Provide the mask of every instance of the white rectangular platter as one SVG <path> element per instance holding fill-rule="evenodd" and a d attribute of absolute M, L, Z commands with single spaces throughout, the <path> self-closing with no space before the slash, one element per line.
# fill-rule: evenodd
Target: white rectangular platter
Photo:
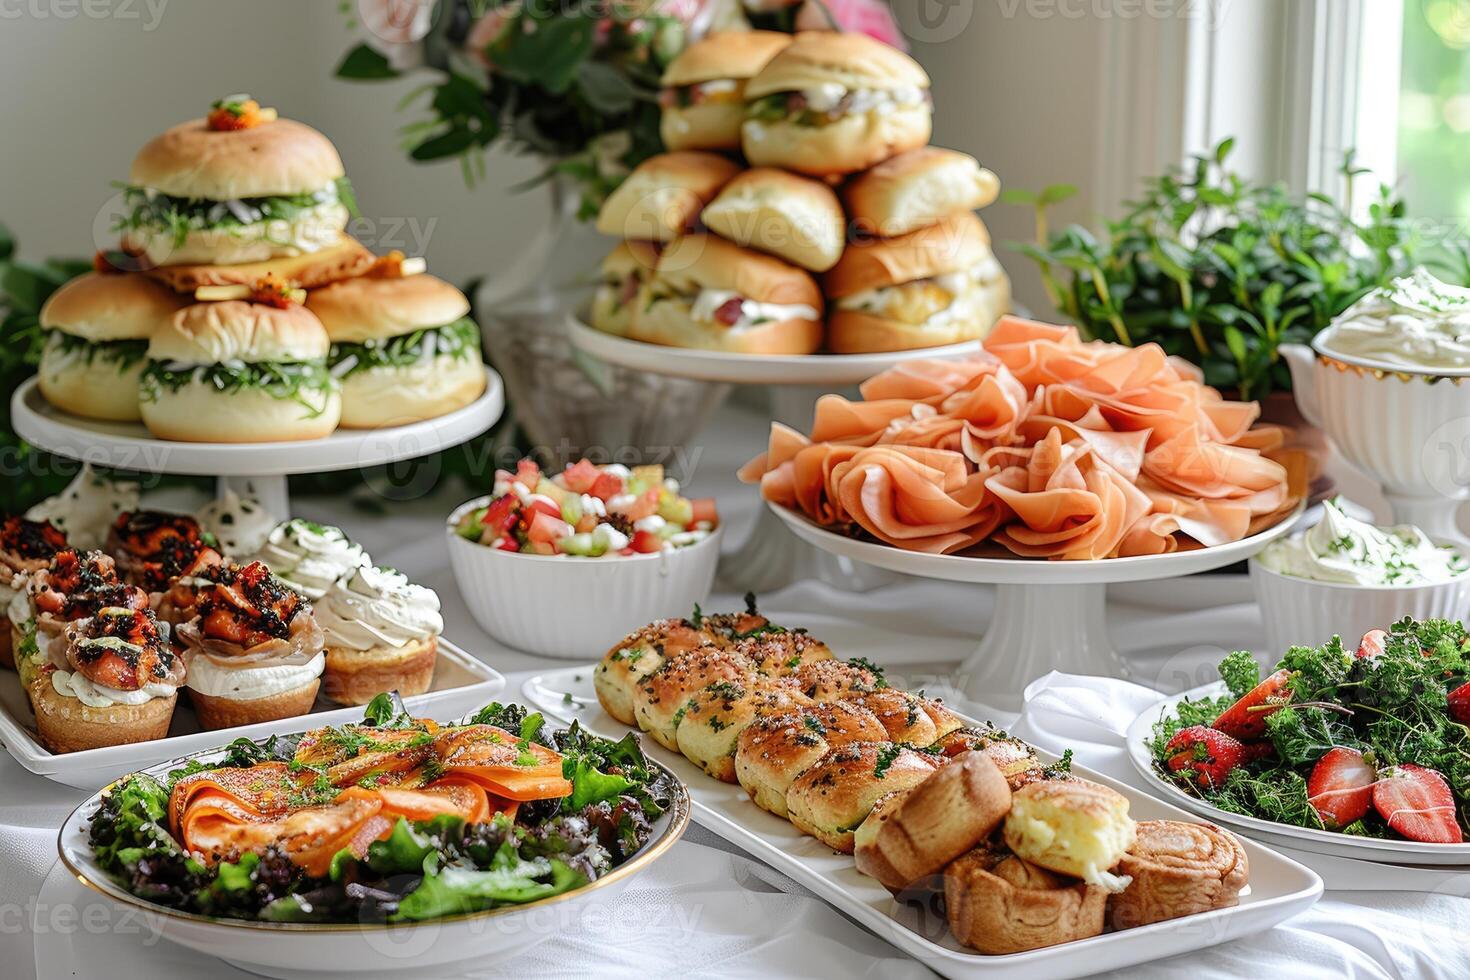
<path fill-rule="evenodd" d="M 296 732 L 306 727 L 335 725 L 361 720 L 362 707 L 337 707 L 321 699 L 308 715 L 257 724 L 210 731 L 200 730 L 185 693 L 179 698 L 168 737 L 152 741 L 113 746 L 65 754 L 53 754 L 38 741 L 29 702 L 13 672 L 0 672 L 0 739 L 11 756 L 31 772 L 76 788 L 97 789 L 123 774 L 173 758 L 228 743 L 242 737 L 256 740 L 278 732 Z M 451 717 L 482 705 L 505 687 L 506 681 L 500 673 L 441 636 L 431 687 L 426 693 L 404 699 L 409 709 L 435 717 Z"/>
<path fill-rule="evenodd" d="M 799 832 L 791 823 L 756 807 L 741 787 L 714 780 L 688 760 L 645 737 L 643 751 L 673 771 L 689 788 L 696 822 L 802 884 L 863 926 L 944 976 L 996 980 L 1078 977 L 1132 966 L 1239 938 L 1268 928 L 1310 907 L 1322 893 L 1322 879 L 1309 869 L 1251 840 L 1242 840 L 1250 865 L 1250 881 L 1237 906 L 1023 953 L 989 956 L 965 949 L 954 940 L 939 909 L 900 905 L 880 884 L 856 871 L 852 859 Z M 593 664 L 540 674 L 524 682 L 523 699 L 547 713 L 569 721 L 575 719 L 593 733 L 617 738 L 630 729 L 602 711 L 592 687 Z M 1195 820 L 1187 812 L 1076 765 L 1075 772 L 1127 795 L 1135 819 Z"/>

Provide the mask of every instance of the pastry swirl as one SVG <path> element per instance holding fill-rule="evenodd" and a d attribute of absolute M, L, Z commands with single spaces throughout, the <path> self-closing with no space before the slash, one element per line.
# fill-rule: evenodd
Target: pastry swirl
<path fill-rule="evenodd" d="M 1248 859 L 1240 842 L 1230 833 L 1212 824 L 1152 820 L 1138 822 L 1135 842 L 1121 861 L 1119 871 L 1133 878 L 1128 888 L 1110 899 L 1109 920 L 1115 929 L 1130 928 L 1190 914 L 1235 906 L 1248 877 Z"/>
<path fill-rule="evenodd" d="M 1062 877 L 1026 861 L 1001 848 L 980 847 L 956 859 L 945 869 L 944 888 L 949 925 L 959 943 L 986 954 L 1010 954 L 1096 936 L 1102 933 L 1108 893 L 1101 887 Z"/>

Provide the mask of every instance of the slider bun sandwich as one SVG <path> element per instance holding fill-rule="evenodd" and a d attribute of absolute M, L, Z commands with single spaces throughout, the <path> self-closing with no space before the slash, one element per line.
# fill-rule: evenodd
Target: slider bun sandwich
<path fill-rule="evenodd" d="M 458 289 L 443 280 L 424 273 L 399 277 L 368 276 L 341 281 L 309 294 L 305 307 L 319 318 L 331 341 L 329 368 L 341 385 L 341 426 L 349 428 L 373 428 L 439 417 L 471 403 L 483 393 L 486 385 L 478 326 L 469 317 L 470 303 Z"/>
<path fill-rule="evenodd" d="M 120 219 L 124 250 L 144 255 L 152 265 L 245 263 L 310 253 L 337 242 L 348 221 L 351 198 L 340 157 L 329 140 L 311 127 L 279 117 L 243 94 L 219 101 L 208 116 L 176 125 L 145 145 L 133 162 L 123 204 L 128 210 Z"/>
<path fill-rule="evenodd" d="M 936 223 L 951 213 L 982 208 L 994 202 L 999 192 L 999 178 L 967 154 L 937 147 L 922 147 L 898 155 L 853 178 L 843 189 L 843 200 L 859 232 L 885 237 L 894 237 Z"/>
<path fill-rule="evenodd" d="M 652 275 L 658 259 L 658 247 L 656 243 L 628 239 L 617 244 L 602 262 L 599 281 L 590 310 L 590 322 L 593 327 L 611 334 L 626 336 L 630 329 L 638 295 L 644 283 Z"/>
<path fill-rule="evenodd" d="M 657 155 L 642 162 L 606 199 L 597 217 L 596 228 L 600 233 L 619 238 L 667 242 L 693 229 L 703 207 L 741 168 L 729 159 L 714 153 L 694 151 L 677 151 Z"/>
<path fill-rule="evenodd" d="M 839 175 L 864 170 L 898 153 L 926 145 L 931 132 L 930 79 L 915 61 L 891 46 L 858 33 L 833 32 L 801 32 L 746 85 L 747 117 L 742 126 L 742 150 L 752 166 L 775 166 L 817 176 Z"/>
<path fill-rule="evenodd" d="M 278 308 L 265 303 L 233 300 L 192 305 L 178 312 L 151 339 L 140 391 L 143 422 L 157 438 L 196 442 L 259 442 L 315 439 L 328 435 L 337 425 L 341 409 L 340 389 L 326 367 L 330 341 L 316 314 L 299 305 Z"/>
<path fill-rule="evenodd" d="M 40 311 L 39 320 L 47 335 L 38 372 L 40 392 L 49 402 L 66 412 L 86 417 L 114 421 L 139 421 L 138 388 L 151 335 L 187 302 L 141 275 L 88 273 L 70 281 L 52 294 Z"/>
<path fill-rule="evenodd" d="M 1111 872 L 1135 844 L 1136 825 L 1129 815 L 1129 802 L 1122 794 L 1099 784 L 1079 779 L 1032 782 L 1013 794 L 1011 809 L 1005 820 L 1003 835 L 1006 846 L 1016 855 L 1029 863 L 1059 874 L 1072 876 L 1114 892 L 1122 892 L 1131 879 Z"/>
<path fill-rule="evenodd" d="M 824 272 L 838 262 L 844 248 L 846 227 L 845 215 L 835 193 L 824 183 L 773 168 L 762 167 L 744 171 L 728 183 L 704 210 L 701 219 L 709 229 L 738 244 L 772 254 L 814 272 Z"/>
<path fill-rule="evenodd" d="M 791 34 L 771 31 L 736 31 L 711 34 L 687 47 L 667 66 L 661 81 L 661 137 L 669 150 L 703 149 L 716 150 L 739 150 L 741 139 L 740 132 L 745 113 L 745 84 L 791 41 Z"/>
<path fill-rule="evenodd" d="M 629 335 L 634 339 L 671 346 L 759 354 L 808 354 L 820 347 L 823 333 L 821 292 L 807 272 L 769 256 L 742 248 L 709 234 L 694 234 L 677 240 L 661 253 L 654 276 L 643 288 Z"/>
<path fill-rule="evenodd" d="M 831 303 L 828 344 L 835 352 L 850 353 L 916 349 L 983 338 L 1010 305 L 1009 281 L 991 251 L 988 233 L 974 213 L 962 210 L 929 227 L 895 238 L 870 240 L 849 246 L 836 266 L 824 275 L 825 292 Z"/>

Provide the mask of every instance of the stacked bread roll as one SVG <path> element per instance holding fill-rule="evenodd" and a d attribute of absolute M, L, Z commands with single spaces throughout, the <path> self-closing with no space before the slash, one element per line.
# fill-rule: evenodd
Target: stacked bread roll
<path fill-rule="evenodd" d="M 39 316 L 48 336 L 38 376 L 42 396 L 66 412 L 90 418 L 142 422 L 159 438 L 202 442 L 253 442 L 320 438 L 341 426 L 363 428 L 417 421 L 460 408 L 481 395 L 485 382 L 477 328 L 467 318 L 469 303 L 453 286 L 423 274 L 422 260 L 378 259 L 346 232 L 354 201 L 333 143 L 320 133 L 238 94 L 216 102 L 207 116 L 174 126 L 145 145 L 134 160 L 117 221 L 119 249 L 97 253 L 95 270 L 55 292 Z M 315 302 L 306 302 L 307 290 L 322 290 Z"/>
<path fill-rule="evenodd" d="M 803 631 L 783 629 L 756 613 L 753 606 L 745 613 L 659 621 L 614 645 L 594 671 L 595 690 L 606 712 L 625 724 L 636 725 L 719 780 L 742 785 L 754 803 L 842 853 L 854 854 L 857 868 L 898 895 L 943 892 L 951 929 L 962 944 L 989 954 L 1019 952 L 1234 904 L 1247 876 L 1246 854 L 1232 835 L 1211 825 L 1131 820 L 1127 798 L 1103 785 L 1072 777 L 1065 767 L 1043 767 L 1031 747 L 991 727 L 971 727 L 936 700 L 890 688 L 871 663 L 837 660 L 827 646 Z"/>
<path fill-rule="evenodd" d="M 665 345 L 749 353 L 806 354 L 823 348 L 841 353 L 916 349 L 981 338 L 1009 307 L 1009 282 L 992 253 L 987 232 L 973 211 L 994 201 L 998 179 L 966 154 L 927 146 L 932 120 L 928 78 L 917 63 L 894 48 L 859 33 L 750 31 L 713 34 L 687 48 L 664 73 L 662 135 L 669 152 L 647 159 L 608 197 L 597 219 L 598 230 L 623 240 L 607 257 L 590 317 L 594 327 L 630 338 Z"/>

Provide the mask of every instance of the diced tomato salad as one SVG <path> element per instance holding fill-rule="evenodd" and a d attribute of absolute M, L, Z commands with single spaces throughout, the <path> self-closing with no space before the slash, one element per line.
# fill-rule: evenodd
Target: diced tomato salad
<path fill-rule="evenodd" d="M 461 537 L 487 546 L 518 553 L 596 558 L 649 554 L 691 545 L 707 537 L 720 523 L 713 498 L 693 499 L 682 496 L 677 481 L 665 476 L 662 465 L 627 468 L 618 464 L 598 465 L 584 459 L 567 466 L 561 473 L 547 476 L 533 460 L 523 458 L 514 470 L 497 470 L 490 503 L 463 516 L 455 530 Z"/>

